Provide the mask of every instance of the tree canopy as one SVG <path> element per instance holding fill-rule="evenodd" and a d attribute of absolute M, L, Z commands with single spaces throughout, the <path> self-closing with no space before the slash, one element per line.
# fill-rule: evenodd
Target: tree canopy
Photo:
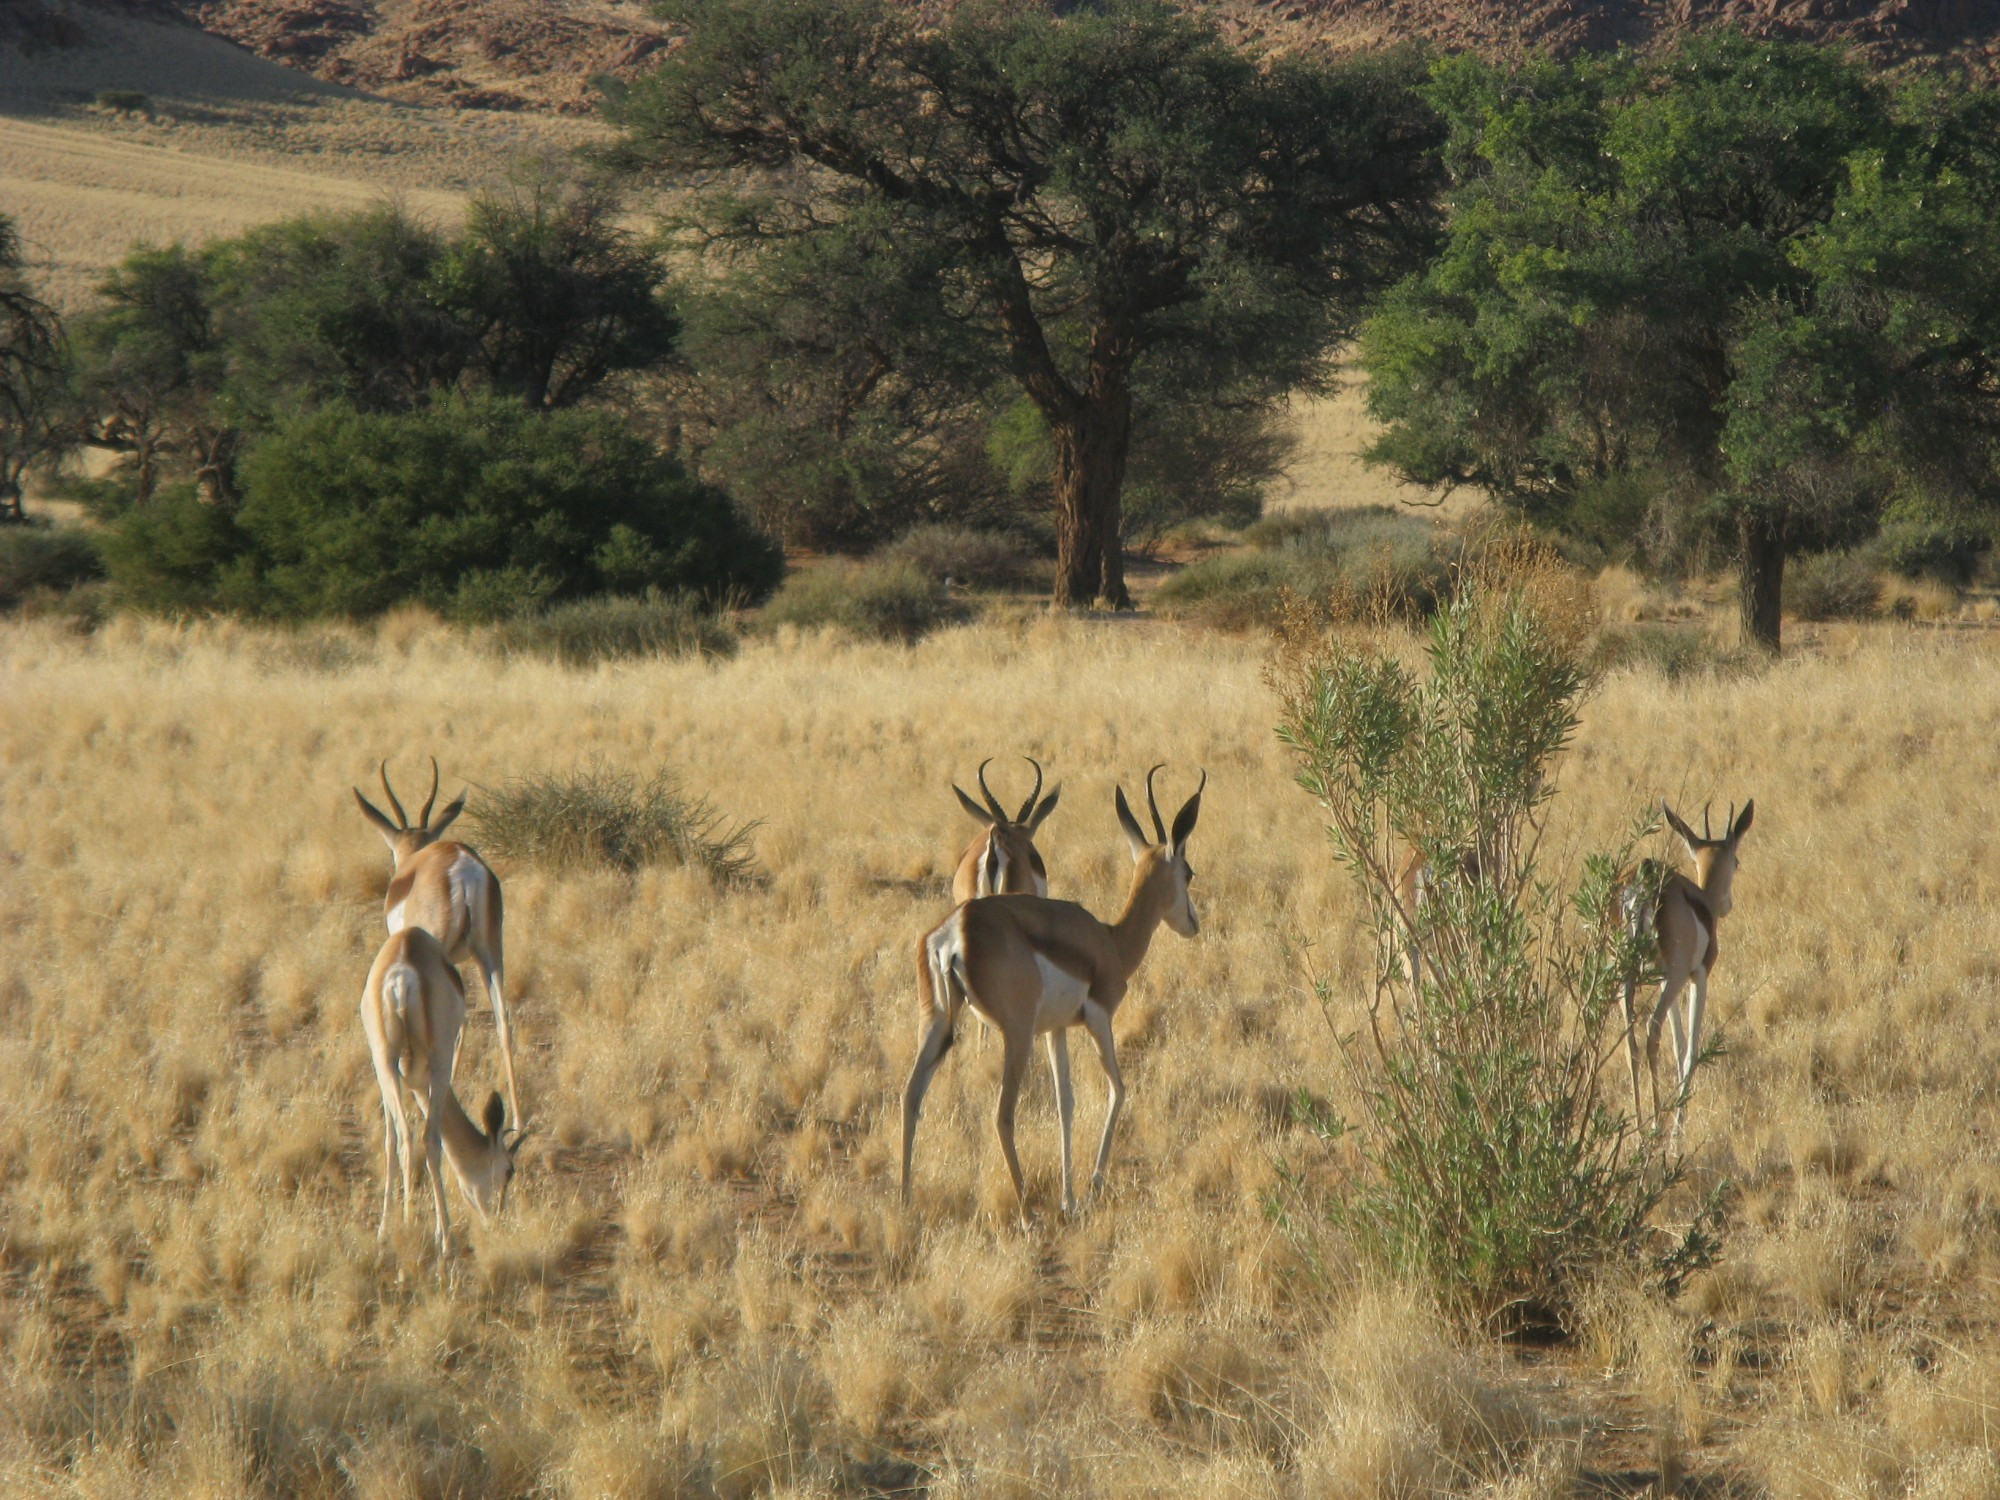
<path fill-rule="evenodd" d="M 716 277 L 781 275 L 802 240 L 835 247 L 827 256 L 859 266 L 903 304 L 909 338 L 927 348 L 960 347 L 1016 385 L 1046 422 L 1054 453 L 1058 603 L 1129 603 L 1123 577 L 1121 505 L 1138 383 L 1153 369 L 1187 392 L 1254 400 L 1315 379 L 1371 294 L 1424 245 L 1430 227 L 1436 118 L 1411 91 L 1412 63 L 1399 57 L 1338 65 L 1307 58 L 1259 60 L 1224 43 L 1211 23 L 1158 0 L 1112 0 L 1059 17 L 1038 4 L 972 0 L 934 21 L 886 0 L 701 0 L 686 12 L 691 34 L 653 72 L 613 95 L 610 113 L 625 135 L 612 157 L 627 170 L 695 182 L 697 242 Z"/>
<path fill-rule="evenodd" d="M 1460 57 L 1439 62 L 1426 92 L 1449 123 L 1449 228 L 1439 257 L 1393 290 L 1363 332 L 1372 408 L 1388 428 L 1371 455 L 1419 483 L 1481 485 L 1538 519 L 1573 529 L 1647 533 L 1661 550 L 1700 535 L 1723 536 L 1738 556 L 1746 637 L 1777 648 L 1785 556 L 1868 528 L 1890 506 L 1934 503 L 1944 487 L 1961 500 L 1993 492 L 1991 380 L 1995 260 L 1973 261 L 1992 236 L 1993 137 L 1980 96 L 1900 92 L 1830 49 L 1717 33 L 1692 35 L 1663 55 L 1497 65 Z"/>

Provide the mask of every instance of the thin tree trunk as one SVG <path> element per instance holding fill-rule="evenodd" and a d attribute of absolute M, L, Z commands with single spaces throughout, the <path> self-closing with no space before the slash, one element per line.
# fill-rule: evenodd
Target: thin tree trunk
<path fill-rule="evenodd" d="M 1122 535 L 1122 491 L 1131 427 L 1130 393 L 1120 389 L 1097 399 L 1080 403 L 1072 415 L 1051 423 L 1056 451 L 1054 478 L 1058 552 L 1053 602 L 1057 608 L 1086 607 L 1099 599 L 1118 610 L 1132 607 L 1123 574 Z"/>
<path fill-rule="evenodd" d="M 1744 511 L 1739 522 L 1740 551 L 1739 614 L 1742 639 L 1776 655 L 1781 647 L 1782 584 L 1787 552 L 1787 540 L 1783 519 L 1758 509 Z"/>

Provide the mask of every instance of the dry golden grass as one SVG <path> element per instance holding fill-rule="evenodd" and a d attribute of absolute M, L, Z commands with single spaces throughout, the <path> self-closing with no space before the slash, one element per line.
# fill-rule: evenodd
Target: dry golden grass
<path fill-rule="evenodd" d="M 118 622 L 87 639 L 35 622 L 0 632 L 0 1491 L 28 1495 L 613 1495 L 861 1493 L 921 1480 L 941 1495 L 1557 1495 L 1598 1473 L 1728 1474 L 1781 1495 L 1990 1495 L 1999 1455 L 1999 967 L 1993 925 L 2000 665 L 1983 635 L 1873 626 L 1749 678 L 1612 677 L 1565 769 L 1551 858 L 1606 839 L 1650 798 L 1758 798 L 1711 1008 L 1729 1044 L 1689 1116 L 1704 1175 L 1737 1182 L 1726 1261 L 1668 1308 L 1610 1280 L 1583 1337 L 1528 1360 L 1456 1340 L 1404 1291 L 1371 1283 L 1334 1239 L 1298 1247 L 1263 1212 L 1278 1160 L 1319 1161 L 1283 1108 L 1291 1089 L 1340 1090 L 1327 1030 L 1286 956 L 1292 933 L 1315 938 L 1322 970 L 1359 989 L 1354 909 L 1274 738 L 1260 645 L 1127 620 L 1037 621 L 949 630 L 911 650 L 778 635 L 729 660 L 570 670 L 484 656 L 415 614 L 310 657 L 250 628 Z M 442 1268 L 419 1220 L 374 1244 L 379 1117 L 357 1014 L 387 863 L 346 792 L 385 754 L 407 772 L 434 751 L 453 786 L 603 759 L 642 772 L 665 762 L 732 816 L 757 817 L 766 888 L 719 892 L 691 871 L 565 875 L 502 866 L 525 1103 L 548 1124 L 503 1219 Z M 1021 1236 L 990 1125 L 1000 1051 L 970 1029 L 931 1091 L 910 1214 L 895 1196 L 898 1094 L 917 1038 L 912 957 L 969 828 L 946 788 L 987 753 L 1038 755 L 1068 788 L 1043 837 L 1055 892 L 1108 910 L 1125 878 L 1110 786 L 1166 758 L 1170 790 L 1212 773 L 1194 851 L 1204 932 L 1192 943 L 1162 933 L 1117 1023 L 1131 1097 L 1104 1201 L 1071 1224 L 1055 1218 L 1054 1118 L 1045 1078 L 1033 1079 L 1021 1125 L 1037 1230 Z M 490 1013 L 476 1005 L 458 1078 L 470 1098 L 497 1076 Z M 1095 1140 L 1102 1080 L 1080 1061 L 1079 1139 Z"/>

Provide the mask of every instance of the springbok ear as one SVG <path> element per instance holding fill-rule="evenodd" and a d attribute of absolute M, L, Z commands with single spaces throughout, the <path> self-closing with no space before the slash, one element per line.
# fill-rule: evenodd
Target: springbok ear
<path fill-rule="evenodd" d="M 1702 841 L 1686 823 L 1680 818 L 1666 801 L 1662 798 L 1661 809 L 1664 817 L 1673 832 L 1689 847 L 1690 851 L 1700 847 Z"/>
<path fill-rule="evenodd" d="M 1730 843 L 1738 841 L 1751 825 L 1754 808 L 1754 799 L 1746 802 L 1742 810 L 1726 836 Z"/>
<path fill-rule="evenodd" d="M 1041 801 L 1030 817 L 1026 825 L 1031 836 L 1037 831 L 1042 823 L 1056 807 L 1061 793 L 1061 786 L 1059 782 Z"/>
<path fill-rule="evenodd" d="M 428 831 L 432 839 L 440 837 L 444 831 L 464 810 L 467 794 L 463 792 L 446 807 L 436 823 L 429 826 Z"/>
<path fill-rule="evenodd" d="M 505 1105 L 499 1092 L 495 1090 L 490 1093 L 483 1114 L 483 1122 L 485 1133 L 489 1139 L 497 1140 L 505 1122 Z"/>
<path fill-rule="evenodd" d="M 1121 786 L 1115 789 L 1115 807 L 1119 823 L 1128 841 L 1133 856 L 1136 861 L 1150 845 L 1143 829 L 1133 814 Z"/>
<path fill-rule="evenodd" d="M 356 788 L 350 788 L 363 814 L 385 839 L 393 853 L 396 837 L 400 830 Z"/>
<path fill-rule="evenodd" d="M 951 788 L 965 811 L 977 821 L 986 826 L 991 826 L 994 820 L 990 811 L 982 807 L 954 782 Z"/>
<path fill-rule="evenodd" d="M 1186 843 L 1194 828 L 1198 819 L 1202 794 L 1205 789 L 1206 774 L 1204 769 L 1197 791 L 1183 806 L 1175 818 L 1171 833 L 1171 848 L 1176 855 L 1183 853 Z"/>

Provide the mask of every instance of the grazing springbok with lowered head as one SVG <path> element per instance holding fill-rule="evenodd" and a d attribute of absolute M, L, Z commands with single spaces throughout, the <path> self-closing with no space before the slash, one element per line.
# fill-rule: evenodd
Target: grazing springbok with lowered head
<path fill-rule="evenodd" d="M 992 759 L 981 762 L 977 781 L 986 803 L 983 807 L 953 782 L 952 789 L 966 812 L 986 827 L 965 850 L 954 872 L 953 901 L 959 904 L 977 897 L 1001 894 L 1026 894 L 1047 897 L 1048 885 L 1045 864 L 1033 841 L 1035 833 L 1057 804 L 1061 791 L 1060 783 L 1042 798 L 1043 770 L 1033 757 L 1024 757 L 1035 769 L 1035 786 L 1017 814 L 1010 818 L 986 783 L 985 772 Z"/>
<path fill-rule="evenodd" d="M 439 787 L 439 768 L 432 757 L 433 782 L 419 818 L 412 825 L 391 786 L 383 763 L 380 772 L 384 794 L 397 815 L 394 822 L 354 789 L 357 804 L 387 843 L 395 866 L 385 899 L 385 917 L 391 935 L 416 926 L 437 939 L 454 965 L 470 958 L 478 966 L 494 1012 L 509 1108 L 517 1125 L 521 1119 L 510 1025 L 503 994 L 503 906 L 500 882 L 477 853 L 462 842 L 440 840 L 444 830 L 462 813 L 466 800 L 463 792 L 445 808 L 434 826 L 429 820 Z"/>
<path fill-rule="evenodd" d="M 1657 1057 L 1663 1022 L 1671 1015 L 1674 1037 L 1677 1106 L 1671 1139 L 1677 1142 L 1684 1116 L 1688 1087 L 1699 1053 L 1707 986 L 1719 953 L 1717 934 L 1719 920 L 1730 913 L 1740 840 L 1753 821 L 1754 801 L 1746 802 L 1739 816 L 1732 805 L 1722 836 L 1713 836 L 1706 804 L 1701 837 L 1663 799 L 1661 812 L 1692 858 L 1696 874 L 1692 880 L 1678 872 L 1667 872 L 1660 882 L 1658 899 L 1649 906 L 1643 896 L 1648 882 L 1627 885 L 1625 901 L 1634 938 L 1653 940 L 1663 981 L 1647 1027 L 1644 1064 L 1652 1085 L 1653 1119 L 1660 1113 Z M 1628 976 L 1624 991 L 1628 1062 L 1631 1073 L 1635 1119 L 1643 1119 L 1634 977 Z M 1685 1024 L 1675 1003 L 1685 991 L 1688 995 Z"/>
<path fill-rule="evenodd" d="M 1037 1036 L 1045 1036 L 1059 1110 L 1063 1213 L 1073 1213 L 1071 1134 L 1074 1105 L 1067 1046 L 1068 1029 L 1080 1025 L 1090 1034 L 1109 1082 L 1109 1104 L 1091 1183 L 1092 1195 L 1100 1192 L 1125 1091 L 1111 1027 L 1115 1013 L 1162 920 L 1181 936 L 1193 937 L 1200 926 L 1188 891 L 1192 875 L 1185 848 L 1197 821 L 1206 778 L 1177 814 L 1169 834 L 1152 791 L 1156 765 L 1146 779 L 1156 838 L 1148 839 L 1118 787 L 1114 805 L 1135 865 L 1124 908 L 1115 922 L 1105 923 L 1075 903 L 1028 895 L 996 895 L 965 902 L 921 940 L 917 954 L 922 1041 L 904 1096 L 902 1189 L 906 1202 L 910 1192 L 915 1136 L 923 1099 L 965 1005 L 1002 1036 L 1005 1051 L 996 1125 L 1025 1230 L 1028 1224 L 1024 1186 L 1013 1133 L 1017 1100 Z"/>
<path fill-rule="evenodd" d="M 425 1131 L 424 1160 L 434 1202 L 434 1234 L 440 1254 L 448 1256 L 453 1248 L 441 1161 L 448 1160 L 461 1189 L 482 1225 L 504 1207 L 517 1150 L 529 1132 L 526 1126 L 506 1140 L 504 1108 L 497 1090 L 488 1097 L 481 1126 L 466 1117 L 450 1085 L 465 1014 L 463 982 L 439 941 L 423 928 L 410 926 L 390 936 L 376 956 L 363 991 L 361 1013 L 381 1096 L 384 1134 L 384 1181 L 378 1240 L 386 1234 L 392 1182 L 400 1166 L 405 1221 L 411 1209 L 413 1158 L 407 1092 L 423 1104 Z"/>

